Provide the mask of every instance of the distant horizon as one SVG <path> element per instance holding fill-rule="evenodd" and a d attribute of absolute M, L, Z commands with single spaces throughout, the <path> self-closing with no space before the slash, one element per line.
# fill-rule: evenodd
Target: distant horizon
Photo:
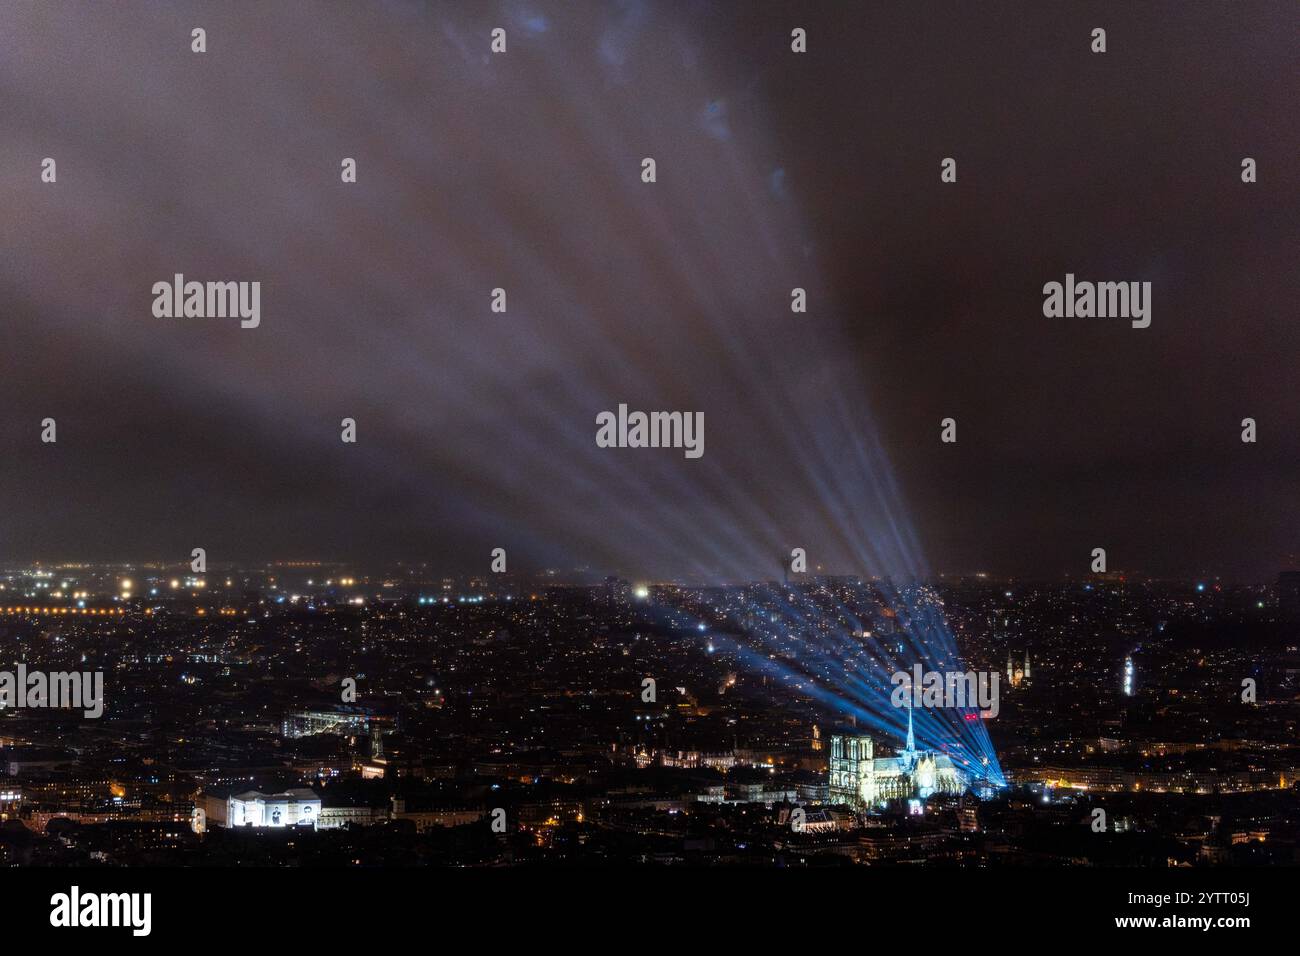
<path fill-rule="evenodd" d="M 271 558 L 209 561 L 208 577 L 220 571 L 272 570 L 309 572 L 313 568 L 346 569 L 358 574 L 377 576 L 397 570 L 420 569 L 432 576 L 447 578 L 521 579 L 554 577 L 554 585 L 592 585 L 612 577 L 643 586 L 720 587 L 762 583 L 801 584 L 829 578 L 858 578 L 865 582 L 934 583 L 952 580 L 983 580 L 992 583 L 1016 582 L 1022 585 L 1084 583 L 1123 583 L 1214 584 L 1233 587 L 1276 586 L 1280 575 L 1300 572 L 1300 567 L 1280 567 L 1271 578 L 1260 580 L 1207 571 L 1200 574 L 1156 574 L 1126 569 L 1096 574 L 1029 575 L 988 571 L 941 571 L 922 576 L 882 575 L 850 570 L 814 570 L 791 574 L 787 581 L 777 575 L 746 577 L 667 577 L 613 569 L 542 567 L 493 572 L 486 570 L 449 570 L 418 559 Z M 101 560 L 49 559 L 16 560 L 0 558 L 0 574 L 14 574 L 25 570 L 141 568 L 171 569 L 180 572 L 188 568 L 188 559 L 170 560 L 151 558 Z"/>

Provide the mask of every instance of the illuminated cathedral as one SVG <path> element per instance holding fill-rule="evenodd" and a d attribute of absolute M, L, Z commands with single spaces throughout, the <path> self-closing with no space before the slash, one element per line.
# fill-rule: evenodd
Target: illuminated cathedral
<path fill-rule="evenodd" d="M 934 794 L 961 795 L 970 787 L 970 775 L 956 766 L 948 755 L 932 751 L 917 751 L 915 744 L 911 711 L 909 707 L 906 746 L 896 757 L 874 758 L 874 740 L 869 736 L 832 736 L 829 764 L 829 794 L 831 803 L 847 804 L 857 809 L 863 809 L 897 799 L 925 799 Z"/>

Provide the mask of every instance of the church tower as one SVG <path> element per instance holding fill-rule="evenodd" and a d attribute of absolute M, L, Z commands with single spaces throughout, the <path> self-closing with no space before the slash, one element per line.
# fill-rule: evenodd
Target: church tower
<path fill-rule="evenodd" d="M 905 747 L 898 757 L 899 767 L 904 774 L 911 774 L 917 763 L 917 757 L 913 725 L 913 714 L 910 704 L 908 710 L 908 728 Z"/>

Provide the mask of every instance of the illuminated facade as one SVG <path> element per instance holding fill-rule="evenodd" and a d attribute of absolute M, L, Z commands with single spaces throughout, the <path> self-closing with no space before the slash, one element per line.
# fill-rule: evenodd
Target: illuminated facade
<path fill-rule="evenodd" d="M 309 826 L 316 829 L 321 813 L 321 798 L 309 788 L 298 788 L 275 794 L 264 794 L 253 790 L 232 796 L 228 799 L 226 825 L 230 827 L 250 826 L 263 827 Z"/>
<path fill-rule="evenodd" d="M 832 736 L 829 766 L 829 802 L 847 804 L 858 810 L 898 799 L 925 799 L 936 793 L 960 795 L 970 787 L 970 776 L 956 766 L 947 755 L 931 751 L 918 751 L 915 746 L 910 710 L 908 734 L 905 748 L 896 757 L 878 758 L 874 757 L 874 742 L 870 736 Z"/>
<path fill-rule="evenodd" d="M 358 710 L 351 711 L 339 709 L 337 710 L 307 710 L 294 712 L 287 715 L 282 722 L 282 734 L 289 739 L 321 734 L 360 735 L 368 732 L 371 718 L 368 713 Z"/>

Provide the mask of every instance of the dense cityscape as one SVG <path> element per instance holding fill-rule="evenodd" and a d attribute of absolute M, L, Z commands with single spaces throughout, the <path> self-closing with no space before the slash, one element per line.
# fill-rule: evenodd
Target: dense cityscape
<path fill-rule="evenodd" d="M 62 946 L 151 937 L 180 945 L 371 947 L 394 938 L 521 946 L 726 945 L 838 944 L 1009 947 L 1105 933 L 1290 929 L 1290 879 L 1300 864 L 1300 436 L 1297 234 L 1300 5 L 1276 0 L 1105 2 L 507 0 L 0 3 L 0 316 L 0 485 L 8 505 L 0 539 L 0 875 L 9 935 L 54 934 Z"/>
<path fill-rule="evenodd" d="M 0 571 L 0 671 L 18 676 L 0 684 L 0 862 L 9 865 L 678 865 L 837 866 L 894 864 L 1199 867 L 1300 861 L 1300 576 L 1291 571 L 1264 585 L 1149 580 L 1119 573 L 1046 583 L 954 575 L 896 588 L 865 578 L 807 575 L 729 586 L 639 582 L 578 571 L 444 578 L 419 565 L 370 570 L 305 562 L 246 567 L 41 565 Z M 856 666 L 846 659 L 792 666 L 837 633 L 869 661 L 902 639 L 901 605 L 940 609 L 969 669 L 999 675 L 997 715 L 981 717 L 1006 778 L 995 786 L 955 774 L 953 786 L 920 786 L 930 745 L 938 767 L 961 768 L 961 743 L 919 744 L 866 724 L 823 692 L 818 669 Z M 17 687 L 41 675 L 102 673 L 102 696 L 51 707 Z M 861 742 L 877 767 L 913 775 L 858 800 L 856 768 L 840 759 Z"/>

